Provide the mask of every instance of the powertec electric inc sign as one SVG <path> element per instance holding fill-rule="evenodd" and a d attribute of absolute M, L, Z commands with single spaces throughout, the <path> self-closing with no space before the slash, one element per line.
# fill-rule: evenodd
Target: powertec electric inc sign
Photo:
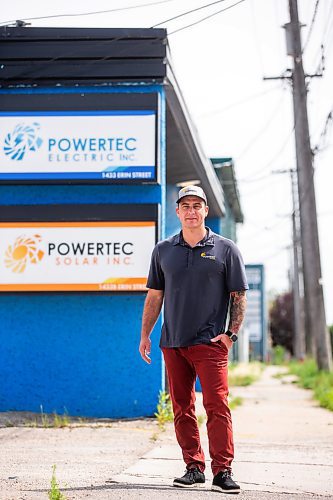
<path fill-rule="evenodd" d="M 156 227 L 155 222 L 95 222 L 80 222 L 0 223 L 0 292 L 18 291 L 144 291 L 149 268 L 151 250 L 155 244 Z"/>
<path fill-rule="evenodd" d="M 0 180 L 83 180 L 150 181 L 156 179 L 156 112 L 147 110 L 137 111 L 76 111 L 66 112 L 62 111 L 22 112 L 0 112 Z"/>

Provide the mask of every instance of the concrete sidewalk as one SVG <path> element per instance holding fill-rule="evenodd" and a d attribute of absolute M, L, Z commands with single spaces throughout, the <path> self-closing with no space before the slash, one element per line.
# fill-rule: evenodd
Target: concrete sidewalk
<path fill-rule="evenodd" d="M 62 429 L 27 427 L 17 421 L 14 426 L 0 428 L 0 498 L 4 500 L 45 500 L 49 489 L 53 463 L 57 466 L 56 475 L 60 488 L 68 500 L 89 499 L 93 500 L 124 499 L 173 499 L 179 498 L 195 500 L 217 498 L 220 493 L 210 492 L 211 476 L 206 433 L 204 423 L 200 429 L 207 460 L 207 482 L 199 488 L 179 489 L 171 487 L 173 478 L 183 474 L 184 468 L 180 450 L 176 442 L 172 423 L 168 424 L 166 432 L 158 434 L 157 422 L 153 418 L 133 421 L 107 422 L 99 421 Z M 259 382 L 245 388 L 233 388 L 232 395 L 243 397 L 243 405 L 233 411 L 236 453 L 234 465 L 234 477 L 241 484 L 242 490 L 238 500 L 311 500 L 333 498 L 333 413 L 318 407 L 311 397 L 310 391 L 301 390 L 293 384 L 273 377 L 279 368 L 267 367 Z M 201 399 L 198 394 L 197 414 L 204 415 Z M 0 424 L 4 425 L 11 415 L 0 414 Z"/>
<path fill-rule="evenodd" d="M 249 387 L 233 389 L 233 396 L 242 396 L 244 404 L 233 412 L 236 452 L 236 458 L 233 469 L 235 479 L 240 482 L 243 491 L 239 498 L 301 499 L 321 497 L 333 498 L 333 413 L 318 407 L 311 397 L 311 392 L 297 388 L 294 384 L 273 377 L 279 369 L 269 366 L 264 372 L 261 380 Z M 149 492 L 153 490 L 160 498 L 175 476 L 181 475 L 184 468 L 179 449 L 172 436 L 169 440 L 151 450 L 136 463 L 121 474 L 113 478 L 114 484 L 126 485 L 137 490 L 138 498 L 140 493 L 151 499 Z M 207 482 L 203 487 L 184 491 L 168 490 L 168 496 L 200 499 L 216 493 L 209 492 L 211 480 L 210 461 L 207 459 Z M 201 426 L 201 433 L 205 452 L 208 448 L 205 426 Z M 202 402 L 198 400 L 198 413 L 203 415 Z"/>

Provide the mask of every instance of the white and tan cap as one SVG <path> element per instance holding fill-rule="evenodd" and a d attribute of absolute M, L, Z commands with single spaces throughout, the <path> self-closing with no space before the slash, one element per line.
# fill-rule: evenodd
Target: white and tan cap
<path fill-rule="evenodd" d="M 178 196 L 177 203 L 179 203 L 181 199 L 185 197 L 186 196 L 196 196 L 200 198 L 207 204 L 207 198 L 202 188 L 198 186 L 194 185 L 191 185 L 184 187 L 179 191 Z"/>

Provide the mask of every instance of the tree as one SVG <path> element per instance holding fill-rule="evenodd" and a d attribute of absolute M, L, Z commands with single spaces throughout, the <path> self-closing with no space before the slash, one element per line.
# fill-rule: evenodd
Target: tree
<path fill-rule="evenodd" d="M 293 308 L 293 296 L 291 292 L 288 292 L 283 294 L 278 295 L 273 302 L 269 312 L 270 322 L 270 329 L 273 347 L 277 345 L 281 345 L 293 355 L 293 338 L 294 334 L 293 317 L 294 313 Z"/>

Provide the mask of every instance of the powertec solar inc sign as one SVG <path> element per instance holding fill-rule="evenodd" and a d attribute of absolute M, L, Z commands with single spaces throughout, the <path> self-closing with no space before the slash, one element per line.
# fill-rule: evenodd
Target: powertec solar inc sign
<path fill-rule="evenodd" d="M 52 111 L 18 112 L 10 111 L 0 113 L 0 180 L 8 181 L 23 180 L 98 180 L 121 181 L 156 181 L 156 112 L 148 110 L 116 111 L 108 111 Z"/>
<path fill-rule="evenodd" d="M 155 245 L 156 226 L 155 222 L 115 222 L 95 221 L 91 222 L 10 222 L 0 223 L 0 292 L 25 291 L 139 291 L 147 290 L 145 286 L 149 268 L 150 254 L 147 250 Z"/>

